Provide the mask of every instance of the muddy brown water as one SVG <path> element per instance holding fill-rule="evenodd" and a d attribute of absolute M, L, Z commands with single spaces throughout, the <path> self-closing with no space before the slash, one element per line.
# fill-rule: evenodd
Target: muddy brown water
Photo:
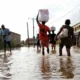
<path fill-rule="evenodd" d="M 72 56 L 71 57 L 67 57 L 67 55 L 64 47 L 63 51 L 63 55 L 62 57 L 58 56 L 58 48 L 57 46 L 56 53 L 51 53 L 50 51 L 50 55 L 49 53 L 48 55 L 45 49 L 45 56 L 42 56 L 41 52 L 40 54 L 40 50 L 37 54 L 36 48 L 31 47 L 28 49 L 27 47 L 23 47 L 21 48 L 12 50 L 12 54 L 11 56 L 9 52 L 7 52 L 7 57 L 4 58 L 3 52 L 0 52 L 1 56 L 0 54 L 0 80 L 80 80 L 80 52 L 78 48 L 78 50 L 74 48 L 71 49 Z"/>

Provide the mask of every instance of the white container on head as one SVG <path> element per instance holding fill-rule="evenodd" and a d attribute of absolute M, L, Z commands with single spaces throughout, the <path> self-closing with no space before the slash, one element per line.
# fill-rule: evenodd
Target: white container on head
<path fill-rule="evenodd" d="M 43 21 L 47 22 L 49 19 L 49 13 L 48 9 L 40 9 L 38 13 L 39 13 L 38 20 L 42 22 Z"/>
<path fill-rule="evenodd" d="M 55 27 L 52 26 L 50 29 L 51 31 L 54 30 L 55 31 L 56 30 Z"/>

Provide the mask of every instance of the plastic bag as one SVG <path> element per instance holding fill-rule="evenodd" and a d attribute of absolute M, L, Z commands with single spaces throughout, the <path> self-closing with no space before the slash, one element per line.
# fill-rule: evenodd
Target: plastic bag
<path fill-rule="evenodd" d="M 41 21 L 45 21 L 46 23 L 49 19 L 49 13 L 48 9 L 40 9 L 39 12 L 38 20 Z"/>
<path fill-rule="evenodd" d="M 58 34 L 58 39 L 63 38 L 69 37 L 68 36 L 68 29 L 67 28 L 63 28 L 63 29 L 59 35 Z"/>

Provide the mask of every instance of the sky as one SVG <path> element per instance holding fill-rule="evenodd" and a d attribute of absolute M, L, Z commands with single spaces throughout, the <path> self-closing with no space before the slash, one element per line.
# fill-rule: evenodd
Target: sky
<path fill-rule="evenodd" d="M 21 40 L 26 40 L 27 38 L 27 23 L 28 21 L 29 33 L 29 37 L 32 38 L 33 36 L 33 23 L 32 18 L 36 19 L 36 15 L 37 15 L 39 9 L 48 9 L 49 11 L 49 21 L 45 24 L 49 26 L 49 27 L 53 26 L 57 28 L 56 29 L 55 33 L 57 33 L 59 30 L 61 26 L 62 25 L 63 25 L 66 19 L 70 19 L 71 21 L 71 26 L 72 26 L 77 23 L 80 22 L 80 0 L 0 0 L 0 27 L 3 23 L 5 26 L 5 27 L 10 29 L 10 31 L 17 33 L 21 35 Z M 35 35 L 35 37 L 38 32 L 38 27 L 36 22 L 34 19 L 34 23 Z"/>

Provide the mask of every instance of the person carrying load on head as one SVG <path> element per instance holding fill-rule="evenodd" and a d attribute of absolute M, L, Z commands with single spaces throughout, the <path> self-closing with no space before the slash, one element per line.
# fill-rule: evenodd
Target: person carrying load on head
<path fill-rule="evenodd" d="M 39 35 L 40 43 L 42 50 L 42 54 L 44 55 L 45 54 L 44 51 L 45 46 L 47 49 L 47 53 L 49 53 L 49 37 L 47 33 L 47 31 L 50 35 L 50 30 L 48 26 L 45 25 L 46 21 L 41 21 L 41 24 L 39 19 L 38 21 L 39 16 L 39 12 L 36 18 L 37 23 L 39 27 Z"/>

